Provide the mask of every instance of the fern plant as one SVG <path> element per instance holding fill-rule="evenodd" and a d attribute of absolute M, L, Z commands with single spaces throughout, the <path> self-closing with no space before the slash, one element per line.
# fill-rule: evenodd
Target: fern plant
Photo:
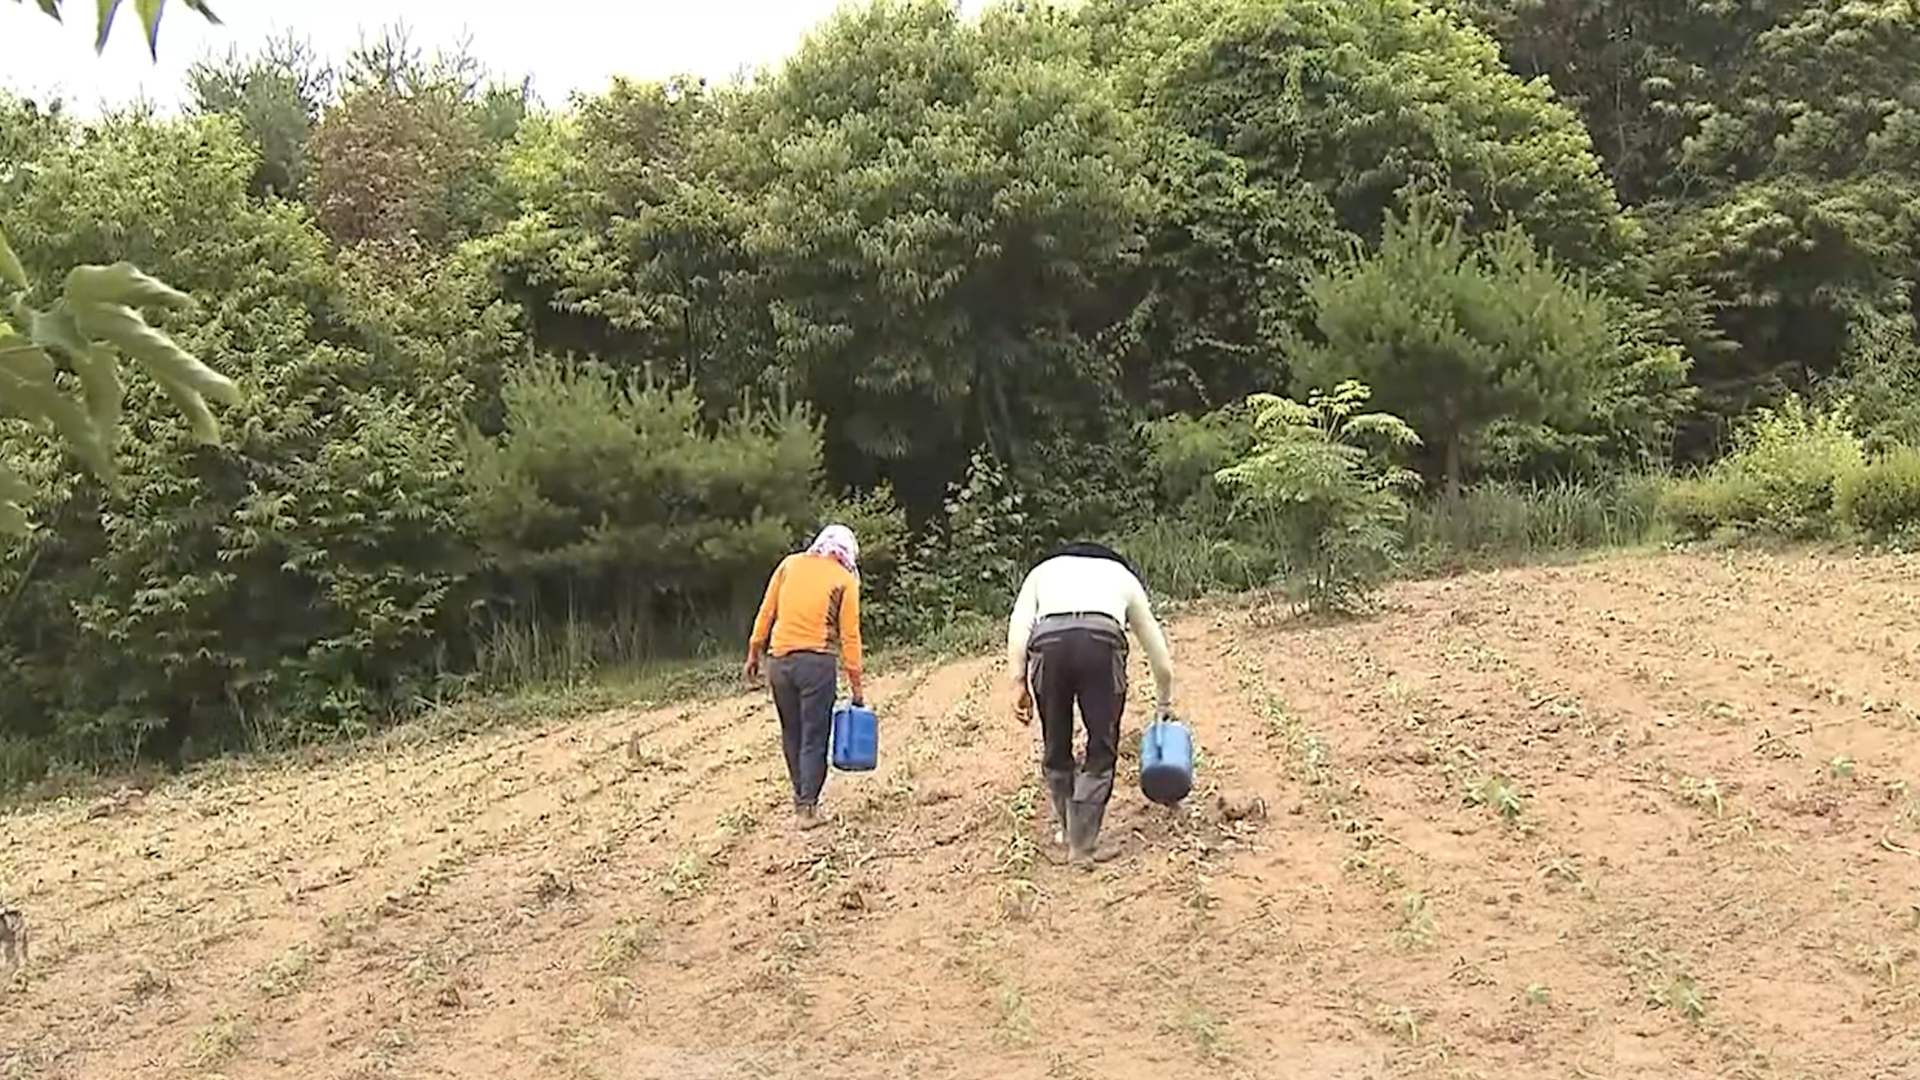
<path fill-rule="evenodd" d="M 1255 448 L 1246 458 L 1215 473 L 1216 480 L 1235 495 L 1237 513 L 1257 512 L 1278 525 L 1299 603 L 1310 612 L 1357 612 L 1370 606 L 1373 591 L 1398 563 L 1407 511 L 1406 493 L 1418 485 L 1418 476 L 1400 464 L 1400 456 L 1421 441 L 1404 419 L 1387 413 L 1360 411 L 1372 394 L 1366 385 L 1347 379 L 1328 392 L 1314 391 L 1305 403 L 1269 394 L 1254 395 L 1247 401 L 1255 416 Z"/>

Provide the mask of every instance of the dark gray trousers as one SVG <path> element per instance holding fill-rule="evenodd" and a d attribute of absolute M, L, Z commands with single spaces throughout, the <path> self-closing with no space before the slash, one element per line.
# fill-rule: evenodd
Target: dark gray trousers
<path fill-rule="evenodd" d="M 832 711 L 837 689 L 837 661 L 830 653 L 796 652 L 767 660 L 768 680 L 781 725 L 785 757 L 796 806 L 809 807 L 816 804 L 825 783 L 828 767 L 828 744 Z"/>
<path fill-rule="evenodd" d="M 1093 853 L 1113 787 L 1118 755 L 1121 722 L 1127 698 L 1127 641 L 1123 626 L 1103 614 L 1091 613 L 1046 616 L 1034 623 L 1027 650 L 1027 679 L 1040 723 L 1043 744 L 1042 771 L 1057 818 L 1065 832 L 1070 853 Z M 1077 769 L 1073 750 L 1076 706 L 1087 733 L 1087 750 Z"/>
<path fill-rule="evenodd" d="M 1036 621 L 1030 637 L 1027 655 L 1028 681 L 1040 722 L 1044 746 L 1043 769 L 1066 774 L 1074 771 L 1075 704 L 1088 734 L 1085 757 L 1078 772 L 1091 776 L 1111 775 L 1116 770 L 1120 727 L 1128 693 L 1127 678 L 1128 645 L 1123 628 L 1105 615 L 1052 615 Z"/>

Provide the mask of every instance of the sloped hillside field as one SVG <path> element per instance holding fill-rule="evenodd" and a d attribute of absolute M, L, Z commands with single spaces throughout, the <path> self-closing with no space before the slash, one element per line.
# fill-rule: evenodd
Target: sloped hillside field
<path fill-rule="evenodd" d="M 916 1077 L 1904 1077 L 1920 1069 L 1920 598 L 1920 560 L 1742 555 L 1625 559 L 1404 585 L 1378 619 L 1294 629 L 1263 612 L 1221 608 L 1173 624 L 1184 706 L 1202 750 L 1203 788 L 1177 813 L 1145 807 L 1129 778 L 1109 822 L 1122 854 L 1090 872 L 1054 864 L 1028 731 L 1008 718 L 991 658 L 881 675 L 882 769 L 830 781 L 838 823 L 804 838 L 788 828 L 772 711 L 758 696 L 515 730 L 394 757 L 357 756 L 300 768 L 226 769 L 145 793 L 24 810 L 8 818 L 0 884 L 32 921 L 32 953 L 0 998 L 0 1057 L 6 1077 Z"/>

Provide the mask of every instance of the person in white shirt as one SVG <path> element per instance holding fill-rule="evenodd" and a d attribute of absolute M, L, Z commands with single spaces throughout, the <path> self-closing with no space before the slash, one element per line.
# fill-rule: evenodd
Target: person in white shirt
<path fill-rule="evenodd" d="M 1144 646 L 1156 686 L 1158 712 L 1164 716 L 1171 707 L 1172 662 L 1166 641 L 1138 575 L 1122 556 L 1101 544 L 1079 542 L 1067 545 L 1028 571 L 1008 621 L 1007 656 L 1017 718 L 1025 724 L 1038 709 L 1043 749 L 1041 769 L 1068 857 L 1076 862 L 1102 859 L 1096 852 L 1117 763 L 1121 720 L 1127 695 L 1128 627 Z M 1085 758 L 1076 765 L 1073 745 L 1076 702 L 1088 735 Z"/>

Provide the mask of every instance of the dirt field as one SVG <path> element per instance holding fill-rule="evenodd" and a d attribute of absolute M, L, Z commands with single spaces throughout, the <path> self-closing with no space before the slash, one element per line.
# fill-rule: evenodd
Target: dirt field
<path fill-rule="evenodd" d="M 1108 822 L 1124 853 L 1091 872 L 1055 865 L 1028 732 L 1008 717 L 992 660 L 878 674 L 882 769 L 829 780 L 836 825 L 804 838 L 789 828 L 771 708 L 755 697 L 486 735 L 403 758 L 364 756 L 300 769 L 230 769 L 109 802 L 40 807 L 9 817 L 0 888 L 32 920 L 32 954 L 0 999 L 0 1076 L 69 1078 L 228 1077 L 960 1078 L 1371 1077 L 1920 1077 L 1920 775 L 1920 560 L 1742 556 L 1619 560 L 1401 586 L 1381 618 L 1334 628 L 1289 629 L 1244 610 L 1195 615 L 1173 624 L 1182 706 L 1201 747 L 1202 789 L 1178 812 L 1146 807 L 1128 775 Z"/>

